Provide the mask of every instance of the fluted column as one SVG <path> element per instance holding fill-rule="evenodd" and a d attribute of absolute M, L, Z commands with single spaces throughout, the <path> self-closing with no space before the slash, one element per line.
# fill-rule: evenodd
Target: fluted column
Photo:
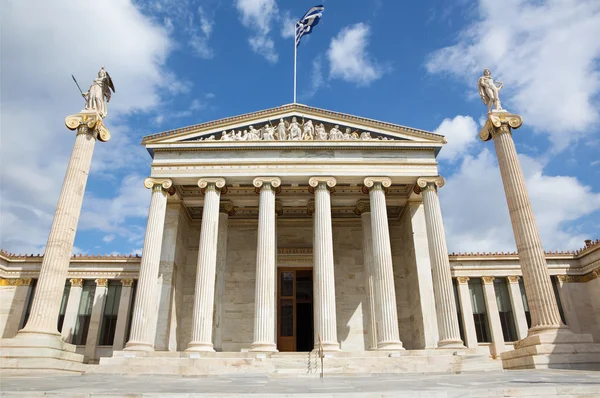
<path fill-rule="evenodd" d="M 90 321 L 88 326 L 88 330 L 85 347 L 85 357 L 89 360 L 94 360 L 98 357 L 96 353 L 99 339 L 100 330 L 108 288 L 108 279 L 95 279 L 96 287 L 94 295 L 92 310 L 90 317 Z"/>
<path fill-rule="evenodd" d="M 131 305 L 132 295 L 133 279 L 122 279 L 121 282 L 122 285 L 119 303 L 117 318 L 113 343 L 113 350 L 115 351 L 122 350 L 128 336 L 126 336 L 127 326 L 129 319 L 129 313 Z"/>
<path fill-rule="evenodd" d="M 391 187 L 391 180 L 386 177 L 367 177 L 364 181 L 364 188 L 369 190 L 371 213 L 374 287 L 377 307 L 376 313 L 377 321 L 377 333 L 378 339 L 377 350 L 404 350 L 401 340 L 400 342 L 393 269 L 385 192 L 385 188 Z"/>
<path fill-rule="evenodd" d="M 369 349 L 373 350 L 377 348 L 377 331 L 376 310 L 378 306 L 375 301 L 373 274 L 373 255 L 372 242 L 371 211 L 369 202 L 361 199 L 357 204 L 355 211 L 356 214 L 361 216 L 363 240 L 363 255 L 365 278 L 365 285 L 369 307 L 369 310 L 365 312 L 368 319 L 367 321 L 369 338 Z"/>
<path fill-rule="evenodd" d="M 499 312 L 497 300 L 495 292 L 494 280 L 494 276 L 482 276 L 482 285 L 484 294 L 484 298 L 488 317 L 492 341 L 492 355 L 496 357 L 500 357 L 500 354 L 505 351 L 505 344 Z"/>
<path fill-rule="evenodd" d="M 219 205 L 221 192 L 225 187 L 225 180 L 221 178 L 203 178 L 198 181 L 198 186 L 204 190 L 204 201 L 197 268 L 194 302 L 192 318 L 192 335 L 186 351 L 214 351 L 212 340 L 212 326 L 214 306 L 214 298 L 216 274 L 216 261 L 219 220 Z"/>
<path fill-rule="evenodd" d="M 275 225 L 276 221 L 275 204 L 275 197 L 276 189 L 281 185 L 281 180 L 276 177 L 259 177 L 254 179 L 253 184 L 260 192 L 258 232 L 257 246 L 255 300 L 254 333 L 254 341 L 251 346 L 251 351 L 270 352 L 277 351 L 275 331 L 275 304 L 276 266 L 276 244 Z"/>
<path fill-rule="evenodd" d="M 74 333 L 77 321 L 77 316 L 82 293 L 84 280 L 79 278 L 70 279 L 71 287 L 69 293 L 61 334 L 64 341 L 70 344 Z"/>
<path fill-rule="evenodd" d="M 415 188 L 416 193 L 422 193 L 425 213 L 426 227 L 428 241 L 435 300 L 439 334 L 440 339 L 437 347 L 444 348 L 465 347 L 461 339 L 455 300 L 452 283 L 452 279 L 445 234 L 442 218 L 441 209 L 437 192 L 437 188 L 442 187 L 446 181 L 441 177 L 423 177 L 418 179 Z"/>
<path fill-rule="evenodd" d="M 510 298 L 516 327 L 519 340 L 524 339 L 527 335 L 528 328 L 527 321 L 522 298 L 519 282 L 520 276 L 507 276 L 508 285 L 508 289 L 510 294 Z"/>
<path fill-rule="evenodd" d="M 97 139 L 108 140 L 98 136 L 101 129 L 103 134 L 108 132 L 102 125 L 99 115 L 95 112 L 87 113 L 85 121 L 81 114 L 67 117 L 66 124 L 69 129 L 77 131 L 74 145 L 66 172 L 47 243 L 36 288 L 36 292 L 31 306 L 30 315 L 25 326 L 18 334 L 22 336 L 29 333 L 55 336 L 61 344 L 61 335 L 58 331 L 57 326 L 62 296 L 67 275 L 86 185 L 95 144 Z"/>
<path fill-rule="evenodd" d="M 469 348 L 478 348 L 478 343 L 474 319 L 472 303 L 468 285 L 469 277 L 461 276 L 457 276 L 457 286 L 461 311 L 466 346 Z"/>
<path fill-rule="evenodd" d="M 562 324 L 545 257 L 521 168 L 512 136 L 511 128 L 519 128 L 522 124 L 521 116 L 504 112 L 493 112 L 488 115 L 488 120 L 479 134 L 479 138 L 485 142 L 493 138 L 496 151 L 514 235 L 516 243 L 531 315 L 531 327 L 528 335 L 533 335 L 547 331 L 551 332 L 561 328 L 568 329 Z"/>
<path fill-rule="evenodd" d="M 309 190 L 314 193 L 313 242 L 313 292 L 315 348 L 318 348 L 318 337 L 320 336 L 324 351 L 339 351 L 339 345 L 337 335 L 334 264 L 330 191 L 336 184 L 335 177 L 311 177 L 309 181 Z"/>
<path fill-rule="evenodd" d="M 134 308 L 129 339 L 124 350 L 139 351 L 154 351 L 154 334 L 151 326 L 155 318 L 153 313 L 156 309 L 157 284 L 160 262 L 160 255 L 162 243 L 167 200 L 167 190 L 173 185 L 170 179 L 147 178 L 144 182 L 145 187 L 152 190 L 148 219 L 146 229 Z"/>
<path fill-rule="evenodd" d="M 235 209 L 232 203 L 228 201 L 220 201 L 217 250 L 216 265 L 215 299 L 214 308 L 213 342 L 215 351 L 222 351 L 223 318 L 224 310 L 223 296 L 225 291 L 225 274 L 227 259 L 227 251 L 228 225 L 229 217 L 235 214 Z"/>

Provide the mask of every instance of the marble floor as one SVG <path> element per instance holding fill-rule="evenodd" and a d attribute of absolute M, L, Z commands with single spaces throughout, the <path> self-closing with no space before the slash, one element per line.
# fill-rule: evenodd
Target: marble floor
<path fill-rule="evenodd" d="M 164 376 L 138 376 L 90 374 L 79 376 L 59 376 L 43 374 L 24 376 L 4 376 L 0 378 L 0 397 L 65 397 L 69 398 L 162 397 L 295 397 L 384 397 L 419 398 L 423 397 L 446 398 L 471 397 L 556 397 L 565 398 L 600 397 L 600 372 L 549 370 L 527 370 L 523 371 L 501 371 L 454 374 L 422 375 L 390 375 L 340 376 L 281 378 L 268 377 L 261 375 L 194 377 Z"/>

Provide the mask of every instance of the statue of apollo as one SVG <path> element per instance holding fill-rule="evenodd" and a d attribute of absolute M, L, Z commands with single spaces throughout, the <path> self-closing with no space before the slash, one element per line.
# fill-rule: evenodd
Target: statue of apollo
<path fill-rule="evenodd" d="M 502 111 L 501 103 L 499 97 L 499 93 L 503 86 L 503 82 L 495 82 L 491 76 L 491 70 L 486 68 L 483 73 L 483 75 L 478 80 L 478 87 L 479 93 L 483 103 L 488 106 L 488 114 L 491 113 L 493 106 L 498 111 Z"/>

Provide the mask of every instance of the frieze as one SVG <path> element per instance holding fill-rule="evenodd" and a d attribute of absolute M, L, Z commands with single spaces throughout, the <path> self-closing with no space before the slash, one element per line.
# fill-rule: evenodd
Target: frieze
<path fill-rule="evenodd" d="M 0 286 L 27 286 L 31 285 L 32 278 L 0 278 Z"/>

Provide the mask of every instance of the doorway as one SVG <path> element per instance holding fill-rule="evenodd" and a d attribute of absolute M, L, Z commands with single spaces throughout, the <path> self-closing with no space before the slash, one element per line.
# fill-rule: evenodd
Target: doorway
<path fill-rule="evenodd" d="M 286 352 L 305 352 L 312 351 L 314 347 L 313 320 L 313 291 L 312 268 L 278 268 L 278 323 L 277 328 L 278 332 L 277 345 L 279 351 Z"/>

